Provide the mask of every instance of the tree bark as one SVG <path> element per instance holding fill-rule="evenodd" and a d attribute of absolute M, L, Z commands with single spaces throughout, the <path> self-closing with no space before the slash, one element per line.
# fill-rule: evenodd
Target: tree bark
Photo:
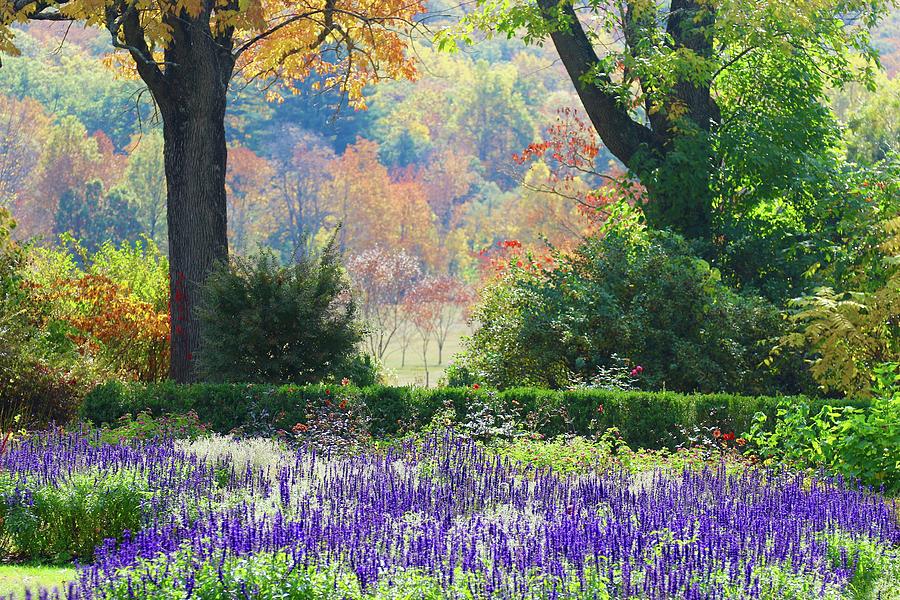
<path fill-rule="evenodd" d="M 200 340 L 200 325 L 195 312 L 202 285 L 214 264 L 228 260 L 225 178 L 226 154 L 223 99 L 218 108 L 212 107 L 202 115 L 184 113 L 176 108 L 164 117 L 165 165 L 168 192 L 167 213 L 170 269 L 171 329 L 171 354 L 170 377 L 178 383 L 192 382 L 197 378 L 194 363 Z"/>

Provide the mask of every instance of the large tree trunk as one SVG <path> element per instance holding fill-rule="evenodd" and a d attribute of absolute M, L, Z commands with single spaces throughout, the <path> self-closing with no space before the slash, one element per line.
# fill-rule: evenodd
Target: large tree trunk
<path fill-rule="evenodd" d="M 167 186 L 167 212 L 170 272 L 171 357 L 170 376 L 175 382 L 186 383 L 198 380 L 195 362 L 200 340 L 200 327 L 196 310 L 203 282 L 215 264 L 228 260 L 227 216 L 225 183 L 226 161 L 225 115 L 227 86 L 231 70 L 222 66 L 222 48 L 196 25 L 176 30 L 176 35 L 186 37 L 166 52 L 165 92 L 157 98 L 163 119 L 165 167 Z"/>
<path fill-rule="evenodd" d="M 197 379 L 193 364 L 199 345 L 200 330 L 196 310 L 202 284 L 214 264 L 228 259 L 225 178 L 226 154 L 223 99 L 218 108 L 211 107 L 204 115 L 184 114 L 176 109 L 164 119 L 165 165 L 168 193 L 167 212 L 170 268 L 171 330 L 171 358 L 170 375 L 173 380 L 183 384 Z"/>
<path fill-rule="evenodd" d="M 200 341 L 200 326 L 196 310 L 202 285 L 216 262 L 228 260 L 227 213 L 225 181 L 227 155 L 224 123 L 228 87 L 234 68 L 233 29 L 226 28 L 213 32 L 209 24 L 214 3 L 205 3 L 200 15 L 171 14 L 163 18 L 172 36 L 161 63 L 148 46 L 138 11 L 133 5 L 123 3 L 107 7 L 107 24 L 115 44 L 129 51 L 139 74 L 150 90 L 160 110 L 163 121 L 170 273 L 170 378 L 179 383 L 195 382 L 198 376 L 195 361 Z M 124 34 L 125 46 L 118 42 L 120 30 Z"/>

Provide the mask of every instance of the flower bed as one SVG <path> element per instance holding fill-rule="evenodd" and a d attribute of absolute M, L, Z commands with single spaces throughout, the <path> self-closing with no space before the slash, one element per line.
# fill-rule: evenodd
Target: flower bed
<path fill-rule="evenodd" d="M 725 470 L 724 465 L 673 472 L 605 470 L 566 474 L 509 461 L 468 440 L 441 434 L 385 449 L 343 456 L 314 450 L 285 451 L 275 446 L 253 449 L 250 459 L 237 460 L 245 441 L 226 443 L 157 441 L 119 445 L 96 444 L 76 433 L 31 439 L 10 449 L 0 462 L 20 497 L 45 485 L 61 486 L 78 473 L 93 472 L 100 486 L 105 476 L 126 471 L 137 474 L 146 491 L 142 529 L 108 540 L 79 571 L 79 579 L 58 596 L 72 598 L 288 597 L 567 598 L 680 598 L 839 597 L 893 583 L 883 577 L 898 560 L 900 529 L 893 507 L 882 496 L 833 481 L 753 469 Z"/>

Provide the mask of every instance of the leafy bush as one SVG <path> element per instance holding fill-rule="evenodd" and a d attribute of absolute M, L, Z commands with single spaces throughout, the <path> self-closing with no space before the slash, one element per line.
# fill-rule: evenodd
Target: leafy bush
<path fill-rule="evenodd" d="M 207 380 L 267 383 L 313 383 L 338 373 L 353 357 L 355 348 L 362 338 L 356 319 L 356 310 L 349 294 L 349 284 L 339 264 L 337 250 L 332 242 L 318 259 L 304 258 L 294 265 L 282 266 L 272 253 L 263 252 L 247 260 L 238 258 L 214 272 L 206 281 L 199 312 L 201 323 L 201 351 L 198 357 L 198 367 Z"/>
<path fill-rule="evenodd" d="M 62 485 L 46 485 L 33 489 L 21 490 L 10 478 L 0 479 L 0 539 L 7 555 L 22 559 L 67 562 L 73 559 L 90 560 L 96 548 L 107 538 L 120 539 L 126 531 L 138 531 L 143 515 L 144 487 L 137 475 L 124 472 L 114 473 L 96 473 L 75 474 Z"/>
<path fill-rule="evenodd" d="M 75 414 L 78 398 L 84 394 L 71 371 L 42 359 L 35 350 L 35 338 L 41 335 L 26 319 L 27 312 L 23 304 L 28 295 L 22 288 L 28 270 L 26 266 L 27 252 L 11 240 L 10 235 L 16 225 L 5 210 L 0 209 L 0 428 L 5 428 L 17 415 L 25 419 L 20 424 L 45 424 L 51 421 L 65 422 Z"/>
<path fill-rule="evenodd" d="M 84 394 L 83 388 L 76 379 L 69 374 L 23 355 L 20 348 L 11 346 L 0 349 L 0 419 L 5 420 L 20 414 L 23 419 L 23 425 L 40 426 L 53 422 L 61 424 L 68 422 L 76 415 L 80 399 Z M 0 347 L 7 341 L 7 337 L 0 333 Z"/>
<path fill-rule="evenodd" d="M 200 421 L 196 413 L 192 411 L 182 414 L 164 414 L 159 417 L 155 417 L 147 411 L 141 411 L 134 417 L 130 414 L 125 415 L 117 420 L 113 426 L 104 427 L 100 433 L 100 440 L 105 443 L 116 444 L 124 441 L 139 440 L 148 440 L 158 438 L 185 439 L 194 440 L 207 433 L 207 426 Z"/>
<path fill-rule="evenodd" d="M 83 354 L 95 358 L 112 373 L 125 378 L 146 381 L 158 381 L 167 376 L 169 364 L 169 317 L 166 309 L 157 309 L 152 304 L 143 301 L 105 275 L 85 274 L 76 278 L 56 281 L 48 288 L 34 288 L 32 292 L 33 302 L 48 308 L 45 316 L 36 319 L 38 326 L 46 328 L 63 325 L 67 336 Z"/>
<path fill-rule="evenodd" d="M 900 360 L 900 216 L 896 216 L 882 223 L 883 238 L 877 248 L 881 253 L 877 262 L 882 268 L 873 276 L 861 274 L 858 282 L 864 288 L 853 291 L 837 291 L 827 287 L 819 288 L 811 295 L 795 299 L 792 303 L 796 310 L 790 318 L 798 329 L 783 337 L 775 352 L 795 346 L 812 352 L 810 372 L 823 389 L 853 395 L 870 395 L 873 369 L 879 362 Z M 900 192 L 900 183 L 893 186 Z"/>
<path fill-rule="evenodd" d="M 289 432 L 284 431 L 278 432 L 296 447 L 318 448 L 325 452 L 332 452 L 338 450 L 356 450 L 371 440 L 368 415 L 366 406 L 354 400 L 348 393 L 332 396 L 330 390 L 326 390 L 326 398 L 320 406 L 308 407 L 304 422 L 295 423 Z"/>
<path fill-rule="evenodd" d="M 890 493 L 900 491 L 900 365 L 890 364 L 877 369 L 876 395 L 868 407 L 824 405 L 817 410 L 807 402 L 795 401 L 780 404 L 774 424 L 770 424 L 770 416 L 758 414 L 748 436 L 751 447 L 767 462 L 823 470 L 846 479 L 877 487 L 884 486 Z"/>
<path fill-rule="evenodd" d="M 746 468 L 748 461 L 733 444 L 723 440 L 712 452 L 703 447 L 679 448 L 673 452 L 667 449 L 653 450 L 630 448 L 615 428 L 611 428 L 593 440 L 578 436 L 570 437 L 558 437 L 551 440 L 540 439 L 535 435 L 520 437 L 511 442 L 496 444 L 490 449 L 495 453 L 521 463 L 525 468 L 550 468 L 557 473 L 601 472 L 622 469 L 635 473 L 668 471 L 677 473 L 689 469 L 719 468 L 724 464 L 729 470 Z"/>
<path fill-rule="evenodd" d="M 127 289 L 135 298 L 152 306 L 158 310 L 167 310 L 169 298 L 169 267 L 167 258 L 152 239 L 144 238 L 131 244 L 126 243 L 116 246 L 110 242 L 103 243 L 96 252 L 90 256 L 90 273 L 97 275 L 104 275 L 121 287 Z"/>
<path fill-rule="evenodd" d="M 364 387 L 382 384 L 386 382 L 386 376 L 383 364 L 378 360 L 367 354 L 357 354 L 349 358 L 341 367 L 339 371 L 326 378 L 325 383 L 337 383 L 344 380 L 351 381 L 355 386 Z"/>
<path fill-rule="evenodd" d="M 464 370 L 482 381 L 498 387 L 531 385 L 561 388 L 596 377 L 599 371 L 614 367 L 618 355 L 644 367 L 639 383 L 643 389 L 667 389 L 690 392 L 748 391 L 752 393 L 798 392 L 796 374 L 788 370 L 781 378 L 758 366 L 767 357 L 769 338 L 776 337 L 783 326 L 778 309 L 760 298 L 735 292 L 724 284 L 717 270 L 697 257 L 688 242 L 671 233 L 613 227 L 603 235 L 588 239 L 570 255 L 556 253 L 556 266 L 549 272 L 511 265 L 507 275 L 486 290 L 473 318 L 481 325 L 468 341 L 455 377 Z"/>
<path fill-rule="evenodd" d="M 169 382 L 149 384 L 110 382 L 97 387 L 87 395 L 81 409 L 81 416 L 96 423 L 112 423 L 127 413 L 135 414 L 145 409 L 154 415 L 192 411 L 215 432 L 226 433 L 241 427 L 261 431 L 260 423 L 274 433 L 281 429 L 288 431 L 298 423 L 306 424 L 329 402 L 337 406 L 344 400 L 357 412 L 364 412 L 372 436 L 380 437 L 396 435 L 426 427 L 439 415 L 446 415 L 454 423 L 463 423 L 478 411 L 487 409 L 498 415 L 513 415 L 519 426 L 548 437 L 563 434 L 593 435 L 615 426 L 630 446 L 647 448 L 674 447 L 686 442 L 696 427 L 740 435 L 751 427 L 755 413 L 762 412 L 773 418 L 782 398 L 727 395 L 688 395 L 669 392 L 632 392 L 596 389 L 561 391 L 532 388 L 514 388 L 494 393 L 481 389 L 463 388 L 367 387 L 310 385 L 306 386 L 279 386 L 232 384 L 197 384 L 182 386 Z M 869 402 L 844 400 L 845 405 L 863 407 Z M 814 407 L 823 407 L 825 400 L 804 400 Z"/>
<path fill-rule="evenodd" d="M 24 264 L 18 283 L 19 292 L 12 309 L 27 325 L 28 357 L 42 361 L 60 371 L 76 374 L 78 379 L 96 382 L 112 377 L 150 381 L 162 379 L 168 372 L 168 341 L 169 325 L 167 304 L 168 288 L 167 261 L 152 242 L 125 243 L 118 247 L 107 242 L 92 256 L 75 240 L 63 236 L 60 247 L 29 247 L 25 253 Z"/>

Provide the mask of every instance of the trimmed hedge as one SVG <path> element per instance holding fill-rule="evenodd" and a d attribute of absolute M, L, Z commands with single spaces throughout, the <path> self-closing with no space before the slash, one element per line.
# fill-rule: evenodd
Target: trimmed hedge
<path fill-rule="evenodd" d="M 868 406 L 868 401 L 773 397 L 755 397 L 726 394 L 684 394 L 669 392 L 628 392 L 597 390 L 557 391 L 533 388 L 514 388 L 496 392 L 466 388 L 435 388 L 374 386 L 361 388 L 317 385 L 303 386 L 280 386 L 240 384 L 197 384 L 180 386 L 170 382 L 151 384 L 109 382 L 96 388 L 88 394 L 81 408 L 81 417 L 96 423 L 111 423 L 126 414 L 147 410 L 155 415 L 193 411 L 215 431 L 225 433 L 242 426 L 263 421 L 284 429 L 306 421 L 309 410 L 344 399 L 351 405 L 364 406 L 370 418 L 372 435 L 390 436 L 427 425 L 445 407 L 451 407 L 457 421 L 464 422 L 472 408 L 489 404 L 494 410 L 516 415 L 521 422 L 532 424 L 537 431 L 549 437 L 565 433 L 590 434 L 592 421 L 601 428 L 617 427 L 630 446 L 649 448 L 672 447 L 685 440 L 684 431 L 696 427 L 717 427 L 739 435 L 748 430 L 755 413 L 762 412 L 774 416 L 779 403 L 786 400 L 806 401 L 815 409 L 825 404 Z"/>

